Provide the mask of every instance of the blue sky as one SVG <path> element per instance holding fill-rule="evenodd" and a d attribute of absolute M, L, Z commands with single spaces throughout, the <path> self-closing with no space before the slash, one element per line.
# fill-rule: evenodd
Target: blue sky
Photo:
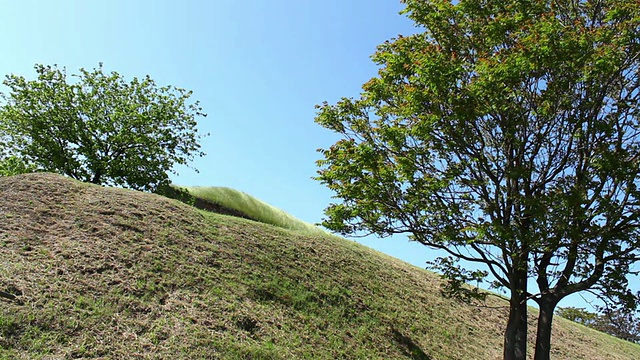
<path fill-rule="evenodd" d="M 200 131 L 212 134 L 201 142 L 207 155 L 193 163 L 200 173 L 182 167 L 172 181 L 182 185 L 227 186 L 249 193 L 306 221 L 316 223 L 321 220 L 324 208 L 331 202 L 331 192 L 312 178 L 316 172 L 315 161 L 321 157 L 315 149 L 328 147 L 339 138 L 314 123 L 315 105 L 324 101 L 335 102 L 341 98 L 358 96 L 364 82 L 376 75 L 377 67 L 369 60 L 377 45 L 399 34 L 407 35 L 416 31 L 411 21 L 398 13 L 403 7 L 399 0 L 347 0 L 300 1 L 286 0 L 211 1 L 145 1 L 141 0 L 75 1 L 0 0 L 0 32 L 3 54 L 0 58 L 0 76 L 11 73 L 35 78 L 34 63 L 58 64 L 74 74 L 81 67 L 91 69 L 103 61 L 106 71 L 116 71 L 128 78 L 150 75 L 159 85 L 173 85 L 193 90 L 193 99 L 198 99 L 208 116 L 200 120 Z M 429 256 L 429 250 L 417 244 L 409 244 L 406 239 L 390 240 L 366 239 L 361 242 L 422 267 Z"/>
<path fill-rule="evenodd" d="M 198 99 L 208 116 L 200 121 L 200 131 L 212 134 L 201 142 L 206 155 L 193 164 L 201 173 L 180 167 L 179 175 L 172 178 L 175 183 L 183 185 L 226 186 L 241 190 L 284 210 L 303 220 L 314 223 L 321 221 L 323 209 L 331 202 L 331 193 L 311 177 L 316 173 L 315 161 L 321 157 L 315 149 L 328 147 L 339 138 L 314 123 L 315 105 L 325 101 L 335 103 L 340 97 L 358 97 L 361 85 L 376 74 L 377 67 L 369 60 L 377 45 L 399 34 L 407 35 L 417 31 L 410 20 L 398 13 L 403 7 L 399 0 L 342 0 L 302 1 L 286 0 L 204 1 L 127 0 L 77 1 L 0 0 L 0 42 L 3 51 L 0 60 L 0 75 L 12 73 L 32 78 L 34 63 L 61 65 L 73 74 L 81 67 L 91 69 L 103 61 L 106 71 L 116 71 L 128 78 L 150 75 L 160 85 L 172 85 L 193 90 L 193 99 Z M 425 247 L 410 243 L 405 238 L 381 239 L 368 238 L 357 241 L 421 267 L 435 254 Z M 576 297 L 562 306 L 580 304 Z"/>

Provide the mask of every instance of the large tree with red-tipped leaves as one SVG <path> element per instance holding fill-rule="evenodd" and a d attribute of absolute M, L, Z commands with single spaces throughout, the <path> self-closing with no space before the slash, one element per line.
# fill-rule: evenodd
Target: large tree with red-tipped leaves
<path fill-rule="evenodd" d="M 549 359 L 553 312 L 560 299 L 587 290 L 620 307 L 635 308 L 640 296 L 629 285 L 628 278 L 640 256 L 640 2 L 633 0 L 559 0 L 555 1 L 495 0 L 476 1 L 406 0 L 406 13 L 421 30 L 415 35 L 395 38 L 379 46 L 372 59 L 380 66 L 379 75 L 365 84 L 361 96 L 319 106 L 316 122 L 343 137 L 323 153 L 318 179 L 332 189 L 340 201 L 327 207 L 324 226 L 344 234 L 371 233 L 383 236 L 407 232 L 412 240 L 450 254 L 438 263 L 455 283 L 471 273 L 456 267 L 455 260 L 462 259 L 486 269 L 486 273 L 475 271 L 471 277 L 488 274 L 510 295 L 510 313 L 504 336 L 504 359 L 526 359 L 528 301 L 535 301 L 540 308 L 534 359 Z"/>

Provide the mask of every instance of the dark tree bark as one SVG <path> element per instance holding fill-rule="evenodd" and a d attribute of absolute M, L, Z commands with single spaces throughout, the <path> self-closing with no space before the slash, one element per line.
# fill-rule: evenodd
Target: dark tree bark
<path fill-rule="evenodd" d="M 543 297 L 539 302 L 540 311 L 538 320 L 536 346 L 534 360 L 550 360 L 550 350 L 551 338 L 552 322 L 555 308 L 558 302 L 555 298 L 545 298 Z"/>
<path fill-rule="evenodd" d="M 527 334 L 527 317 L 528 311 L 526 299 L 527 295 L 527 281 L 526 270 L 517 272 L 518 279 L 514 279 L 514 287 L 512 290 L 512 295 L 510 301 L 510 306 L 509 317 L 504 337 L 504 360 L 526 360 Z"/>
<path fill-rule="evenodd" d="M 94 184 L 101 184 L 102 180 L 102 175 L 100 171 L 96 171 L 96 172 L 90 182 Z"/>

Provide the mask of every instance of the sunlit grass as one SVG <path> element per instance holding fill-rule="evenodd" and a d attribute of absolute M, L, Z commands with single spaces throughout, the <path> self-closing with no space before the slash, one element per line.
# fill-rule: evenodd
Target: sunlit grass
<path fill-rule="evenodd" d="M 325 231 L 314 225 L 300 220 L 282 210 L 268 204 L 246 193 L 233 189 L 225 187 L 210 187 L 199 186 L 195 187 L 185 187 L 193 196 L 237 211 L 257 221 L 287 229 L 294 230 L 310 234 L 318 234 L 325 233 Z"/>

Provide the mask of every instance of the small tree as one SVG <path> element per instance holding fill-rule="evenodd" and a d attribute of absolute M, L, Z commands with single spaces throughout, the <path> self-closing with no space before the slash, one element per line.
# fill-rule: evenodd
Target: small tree
<path fill-rule="evenodd" d="M 580 323 L 584 325 L 597 330 L 628 341 L 640 343 L 640 319 L 637 312 L 626 309 L 611 309 L 609 308 L 601 309 L 600 313 L 594 313 L 582 308 L 569 307 L 565 308 L 558 308 L 557 314 L 569 320 Z"/>
<path fill-rule="evenodd" d="M 583 308 L 567 307 L 561 307 L 557 309 L 556 314 L 564 318 L 584 325 L 589 327 L 594 328 L 597 323 L 599 318 L 598 314 L 589 311 Z"/>
<path fill-rule="evenodd" d="M 8 75 L 3 83 L 11 90 L 1 95 L 4 103 L 0 109 L 0 137 L 3 152 L 10 157 L 18 157 L 26 165 L 44 171 L 58 172 L 76 179 L 97 184 L 114 185 L 143 190 L 155 190 L 158 186 L 168 184 L 168 174 L 176 163 L 186 165 L 196 156 L 203 156 L 198 142 L 201 137 L 196 130 L 196 116 L 204 116 L 198 102 L 188 104 L 192 92 L 170 86 L 158 87 L 149 76 L 127 82 L 116 72 L 105 74 L 101 65 L 92 71 L 80 69 L 76 82 L 69 82 L 65 70 L 54 66 L 35 65 L 39 79 L 29 82 L 23 76 Z"/>
<path fill-rule="evenodd" d="M 453 282 L 452 290 L 461 290 L 460 279 L 475 280 L 490 274 L 510 297 L 509 316 L 504 337 L 504 359 L 526 359 L 527 301 L 535 301 L 540 308 L 534 359 L 549 359 L 553 311 L 561 298 L 588 289 L 616 304 L 635 309 L 640 296 L 631 291 L 627 279 L 633 264 L 640 259 L 640 2 L 633 0 L 546 1 L 542 0 L 406 0 L 406 13 L 424 32 L 380 44 L 372 59 L 380 66 L 379 75 L 365 84 L 360 99 L 343 99 L 335 105 L 320 105 L 316 122 L 344 137 L 322 153 L 318 179 L 332 189 L 341 202 L 327 207 L 325 226 L 342 234 L 371 233 L 383 236 L 405 233 L 413 240 L 451 255 L 436 263 Z M 459 258 L 485 267 L 486 271 L 470 271 L 454 265 Z"/>

